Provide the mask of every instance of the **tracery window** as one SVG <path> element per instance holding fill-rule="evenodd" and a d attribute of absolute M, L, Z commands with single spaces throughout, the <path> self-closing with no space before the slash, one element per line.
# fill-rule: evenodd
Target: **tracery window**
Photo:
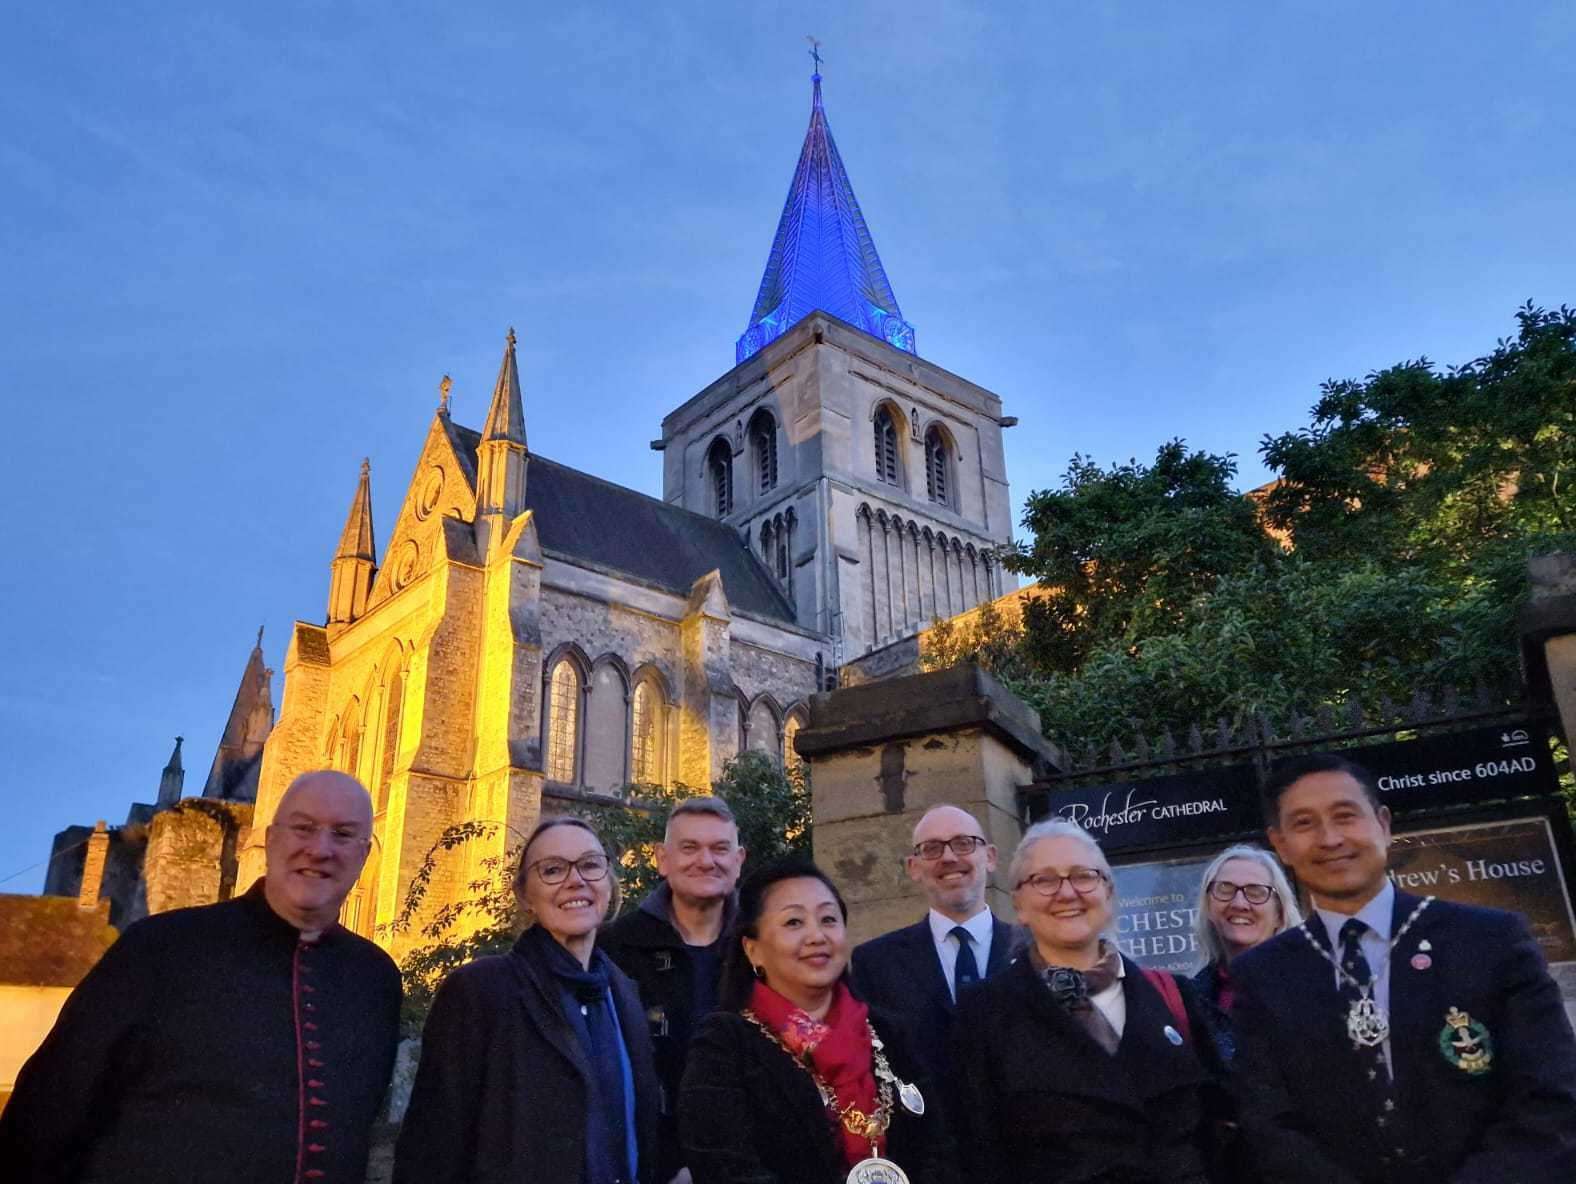
<path fill-rule="evenodd" d="M 732 451 L 725 439 L 717 439 L 709 450 L 707 463 L 714 511 L 718 517 L 726 517 L 733 509 Z"/>
<path fill-rule="evenodd" d="M 549 694 L 549 723 L 547 765 L 548 780 L 573 784 L 576 778 L 576 751 L 581 687 L 579 675 L 572 663 L 565 659 L 559 661 L 552 671 Z"/>
<path fill-rule="evenodd" d="M 874 434 L 876 474 L 881 482 L 898 485 L 898 431 L 889 409 L 882 408 L 877 411 L 874 423 Z"/>
<path fill-rule="evenodd" d="M 783 768 L 790 773 L 798 772 L 802 765 L 802 760 L 794 747 L 794 739 L 803 724 L 797 714 L 788 717 L 783 726 Z"/>
<path fill-rule="evenodd" d="M 397 759 L 400 733 L 403 693 L 403 677 L 401 672 L 395 672 L 386 689 L 385 706 L 385 723 L 375 809 L 379 814 L 386 809 L 392 773 Z"/>
<path fill-rule="evenodd" d="M 774 488 L 778 481 L 777 440 L 776 424 L 770 413 L 763 410 L 757 412 L 751 421 L 750 434 L 758 493 L 764 493 Z"/>
<path fill-rule="evenodd" d="M 948 450 L 946 438 L 939 428 L 931 428 L 927 434 L 925 442 L 927 493 L 930 501 L 950 506 L 950 497 L 948 475 Z"/>
<path fill-rule="evenodd" d="M 648 679 L 636 684 L 632 706 L 631 755 L 631 772 L 633 781 L 640 784 L 660 784 L 662 779 L 661 769 L 660 734 L 662 708 L 657 690 Z"/>

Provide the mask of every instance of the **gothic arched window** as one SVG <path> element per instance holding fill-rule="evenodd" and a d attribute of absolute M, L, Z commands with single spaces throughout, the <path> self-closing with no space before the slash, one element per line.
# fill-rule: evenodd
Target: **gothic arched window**
<path fill-rule="evenodd" d="M 783 768 L 791 774 L 799 772 L 803 764 L 802 759 L 794 748 L 794 740 L 802 725 L 802 719 L 795 713 L 788 716 L 783 725 Z"/>
<path fill-rule="evenodd" d="M 898 446 L 899 434 L 890 409 L 884 407 L 877 410 L 874 422 L 874 435 L 876 474 L 881 482 L 898 485 Z"/>
<path fill-rule="evenodd" d="M 562 658 L 553 669 L 549 683 L 549 721 L 547 755 L 547 778 L 553 781 L 572 784 L 576 779 L 576 764 L 581 681 L 573 662 Z"/>
<path fill-rule="evenodd" d="M 948 464 L 948 444 L 945 436 L 939 428 L 932 427 L 927 433 L 925 443 L 927 493 L 930 501 L 950 506 L 950 488 Z"/>
<path fill-rule="evenodd" d="M 403 672 L 396 671 L 387 685 L 385 696 L 385 723 L 375 807 L 377 814 L 386 810 L 391 779 L 398 755 L 403 697 Z"/>
<path fill-rule="evenodd" d="M 638 784 L 662 784 L 661 740 L 663 725 L 663 703 L 659 691 L 648 678 L 637 683 L 633 696 L 631 736 L 631 779 Z"/>
<path fill-rule="evenodd" d="M 756 481 L 757 492 L 764 493 L 774 488 L 778 481 L 777 440 L 776 423 L 769 412 L 760 409 L 752 418 L 749 431 Z"/>
<path fill-rule="evenodd" d="M 733 511 L 732 451 L 726 439 L 719 438 L 711 446 L 707 455 L 707 469 L 714 511 L 718 517 L 724 517 Z"/>

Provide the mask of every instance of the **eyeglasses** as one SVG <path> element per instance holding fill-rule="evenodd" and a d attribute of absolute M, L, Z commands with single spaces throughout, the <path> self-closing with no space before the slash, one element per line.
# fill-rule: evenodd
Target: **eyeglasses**
<path fill-rule="evenodd" d="M 583 881 L 589 883 L 603 880 L 609 872 L 609 858 L 602 854 L 587 854 L 573 861 L 552 857 L 543 858 L 534 862 L 527 868 L 528 872 L 534 869 L 543 884 L 554 885 L 564 882 L 571 868 L 578 871 Z"/>
<path fill-rule="evenodd" d="M 959 835 L 943 840 L 929 840 L 916 844 L 913 850 L 913 855 L 926 860 L 936 860 L 942 858 L 944 851 L 949 849 L 958 857 L 966 857 L 987 843 L 983 837 L 970 835 Z"/>
<path fill-rule="evenodd" d="M 1219 880 L 1211 882 L 1208 890 L 1211 897 L 1217 901 L 1230 904 L 1239 892 L 1250 905 L 1264 905 L 1277 893 L 1271 886 L 1260 884 L 1251 884 L 1239 885 L 1229 881 Z"/>
<path fill-rule="evenodd" d="M 1040 872 L 1019 881 L 1016 887 L 1020 889 L 1026 885 L 1032 886 L 1040 895 L 1048 897 L 1056 896 L 1064 882 L 1069 883 L 1078 895 L 1087 895 L 1096 891 L 1108 880 L 1106 874 L 1099 869 L 1085 868 L 1075 868 L 1065 876 L 1052 872 Z"/>
<path fill-rule="evenodd" d="M 315 841 L 318 835 L 326 831 L 332 844 L 337 847 L 349 847 L 361 842 L 366 842 L 367 838 L 354 825 L 340 825 L 334 826 L 308 821 L 298 821 L 284 825 L 286 829 L 296 841 L 305 844 Z"/>

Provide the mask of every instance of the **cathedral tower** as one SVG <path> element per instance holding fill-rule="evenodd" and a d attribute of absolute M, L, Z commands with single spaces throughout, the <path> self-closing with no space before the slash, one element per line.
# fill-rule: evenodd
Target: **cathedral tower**
<path fill-rule="evenodd" d="M 933 620 L 964 611 L 1015 586 L 998 555 L 1011 540 L 1011 510 L 1001 431 L 1012 424 L 997 395 L 916 356 L 914 327 L 904 319 L 828 125 L 819 72 L 812 77 L 811 117 L 747 328 L 736 344 L 736 367 L 665 417 L 655 449 L 663 452 L 665 499 L 735 526 L 791 599 L 800 626 L 831 636 L 834 662 L 840 664 L 917 633 Z"/>

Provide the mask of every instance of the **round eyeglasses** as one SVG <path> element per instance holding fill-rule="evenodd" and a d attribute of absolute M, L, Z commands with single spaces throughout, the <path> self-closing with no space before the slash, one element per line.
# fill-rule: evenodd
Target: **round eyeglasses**
<path fill-rule="evenodd" d="M 987 843 L 983 837 L 970 835 L 958 835 L 944 840 L 936 839 L 919 842 L 913 849 L 914 855 L 926 860 L 936 860 L 942 858 L 944 852 L 949 849 L 958 857 L 966 857 Z"/>
<path fill-rule="evenodd" d="M 588 854 L 571 861 L 555 857 L 548 857 L 535 861 L 526 870 L 534 870 L 544 884 L 555 885 L 563 882 L 567 878 L 571 868 L 578 871 L 583 881 L 589 883 L 603 880 L 609 873 L 609 858 L 603 854 Z"/>
<path fill-rule="evenodd" d="M 1258 884 L 1239 885 L 1227 880 L 1212 881 L 1209 887 L 1209 894 L 1213 899 L 1222 903 L 1231 903 L 1239 892 L 1250 905 L 1264 905 L 1276 894 L 1274 889 L 1268 885 Z"/>
<path fill-rule="evenodd" d="M 1041 895 L 1047 897 L 1056 896 L 1064 882 L 1070 884 L 1074 891 L 1081 896 L 1090 894 L 1098 890 L 1107 880 L 1105 873 L 1099 869 L 1085 868 L 1076 868 L 1064 876 L 1051 872 L 1039 872 L 1018 882 L 1018 889 L 1028 885 Z"/>

